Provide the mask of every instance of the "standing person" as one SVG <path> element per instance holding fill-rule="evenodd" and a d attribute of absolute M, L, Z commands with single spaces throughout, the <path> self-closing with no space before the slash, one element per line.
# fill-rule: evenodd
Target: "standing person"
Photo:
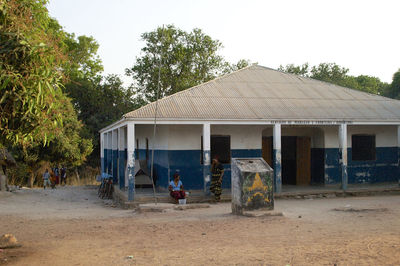
<path fill-rule="evenodd" d="M 210 190 L 213 194 L 214 193 L 216 203 L 220 201 L 220 197 L 222 193 L 222 182 L 224 171 L 223 165 L 219 162 L 219 160 L 217 156 L 216 155 L 212 161 L 211 170 L 212 177 L 211 180 Z"/>
<path fill-rule="evenodd" d="M 45 172 L 43 175 L 43 181 L 44 189 L 46 189 L 46 186 L 51 186 L 50 179 L 50 174 L 47 168 Z"/>
<path fill-rule="evenodd" d="M 177 204 L 179 199 L 183 199 L 185 198 L 185 194 L 182 181 L 181 182 L 179 173 L 176 172 L 173 177 L 174 177 L 174 180 L 171 181 L 169 185 L 170 196 L 175 199 L 175 201 Z"/>
<path fill-rule="evenodd" d="M 55 181 L 55 183 L 57 186 L 60 182 L 59 173 L 59 169 L 57 165 L 54 169 Z"/>
<path fill-rule="evenodd" d="M 60 182 L 62 186 L 63 181 L 65 186 L 66 184 L 66 170 L 65 166 L 62 166 L 61 171 L 61 182 Z"/>

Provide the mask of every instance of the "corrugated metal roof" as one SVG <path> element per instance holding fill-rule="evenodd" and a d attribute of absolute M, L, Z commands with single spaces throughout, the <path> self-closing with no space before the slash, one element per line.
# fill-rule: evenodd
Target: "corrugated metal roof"
<path fill-rule="evenodd" d="M 363 121 L 400 121 L 400 101 L 351 89 L 312 79 L 298 76 L 255 65 L 243 69 L 177 93 L 159 100 L 157 117 L 161 119 L 218 120 L 234 119 L 257 120 L 274 120 L 278 119 L 291 120 L 310 120 Z M 129 118 L 154 118 L 155 103 L 152 103 L 124 115 Z"/>

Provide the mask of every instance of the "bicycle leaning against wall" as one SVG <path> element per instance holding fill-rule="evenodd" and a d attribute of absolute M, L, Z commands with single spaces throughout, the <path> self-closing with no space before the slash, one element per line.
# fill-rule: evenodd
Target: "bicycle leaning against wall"
<path fill-rule="evenodd" d="M 98 196 L 102 199 L 106 198 L 107 199 L 112 199 L 113 195 L 114 188 L 113 185 L 113 180 L 112 176 L 106 173 L 102 173 L 102 174 L 100 177 L 101 184 L 100 185 L 98 191 Z"/>

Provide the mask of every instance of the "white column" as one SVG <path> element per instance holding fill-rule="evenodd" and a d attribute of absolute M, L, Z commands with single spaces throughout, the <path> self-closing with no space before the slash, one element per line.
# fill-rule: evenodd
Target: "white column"
<path fill-rule="evenodd" d="M 104 147 L 105 151 L 104 156 L 104 173 L 108 173 L 108 133 L 104 133 Z"/>
<path fill-rule="evenodd" d="M 281 124 L 274 124 L 273 133 L 273 146 L 274 164 L 273 162 L 274 168 L 274 177 L 275 191 L 276 193 L 280 193 L 282 189 L 282 181 L 281 160 Z"/>
<path fill-rule="evenodd" d="M 104 140 L 104 133 L 100 133 L 100 151 L 101 167 L 101 171 L 100 175 L 101 174 L 104 172 L 105 172 L 104 155 L 104 146 L 105 148 L 104 143 L 105 145 Z"/>
<path fill-rule="evenodd" d="M 113 130 L 112 133 L 112 162 L 111 167 L 114 183 L 117 182 L 118 182 L 118 154 L 116 154 L 116 153 L 118 149 L 118 132 L 117 130 Z"/>
<path fill-rule="evenodd" d="M 400 166 L 400 125 L 398 125 L 397 128 L 397 136 L 398 144 L 397 142 L 398 152 L 398 169 Z M 400 186 L 400 176 L 399 174 L 398 181 L 398 182 Z M 399 173 L 399 169 L 398 172 Z"/>
<path fill-rule="evenodd" d="M 112 133 L 110 130 L 107 134 L 107 140 L 108 138 L 107 145 L 107 173 L 111 175 L 112 175 Z"/>
<path fill-rule="evenodd" d="M 124 171 L 121 171 L 121 169 L 125 169 L 120 166 L 124 163 L 123 157 L 120 156 L 121 152 L 123 151 L 123 147 L 122 136 L 121 137 L 123 130 L 120 126 L 120 128 L 118 128 L 118 165 L 117 164 L 118 170 L 118 175 L 117 177 L 119 181 L 119 187 L 122 188 L 125 186 L 124 177 Z"/>
<path fill-rule="evenodd" d="M 210 165 L 211 161 L 210 140 L 210 123 L 207 123 L 203 124 L 203 169 L 204 187 L 204 191 L 206 194 L 209 190 L 210 184 Z"/>
<path fill-rule="evenodd" d="M 134 199 L 135 183 L 134 177 L 135 155 L 135 124 L 133 123 L 128 123 L 127 126 L 127 133 L 126 131 L 127 137 L 126 136 L 127 142 L 127 166 L 128 186 L 128 201 L 133 201 Z"/>
<path fill-rule="evenodd" d="M 339 129 L 339 162 L 341 171 L 342 181 L 342 189 L 345 190 L 347 189 L 348 180 L 347 167 L 347 124 L 340 124 Z"/>

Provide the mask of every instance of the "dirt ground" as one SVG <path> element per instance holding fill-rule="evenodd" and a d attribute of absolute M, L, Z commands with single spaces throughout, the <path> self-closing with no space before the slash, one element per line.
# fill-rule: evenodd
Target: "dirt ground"
<path fill-rule="evenodd" d="M 19 248 L 0 250 L 0 264 L 13 265 L 187 265 L 400 265 L 400 196 L 385 196 L 295 200 L 275 200 L 275 210 L 283 212 L 284 217 L 266 217 L 260 218 L 240 217 L 232 215 L 229 203 L 215 204 L 207 208 L 180 211 L 171 209 L 164 212 L 152 213 L 136 213 L 131 210 L 122 210 L 114 207 L 110 201 L 99 200 L 94 187 L 64 187 L 56 190 L 28 189 L 12 192 L 0 192 L 0 235 L 7 233 L 13 234 L 23 246 Z"/>

